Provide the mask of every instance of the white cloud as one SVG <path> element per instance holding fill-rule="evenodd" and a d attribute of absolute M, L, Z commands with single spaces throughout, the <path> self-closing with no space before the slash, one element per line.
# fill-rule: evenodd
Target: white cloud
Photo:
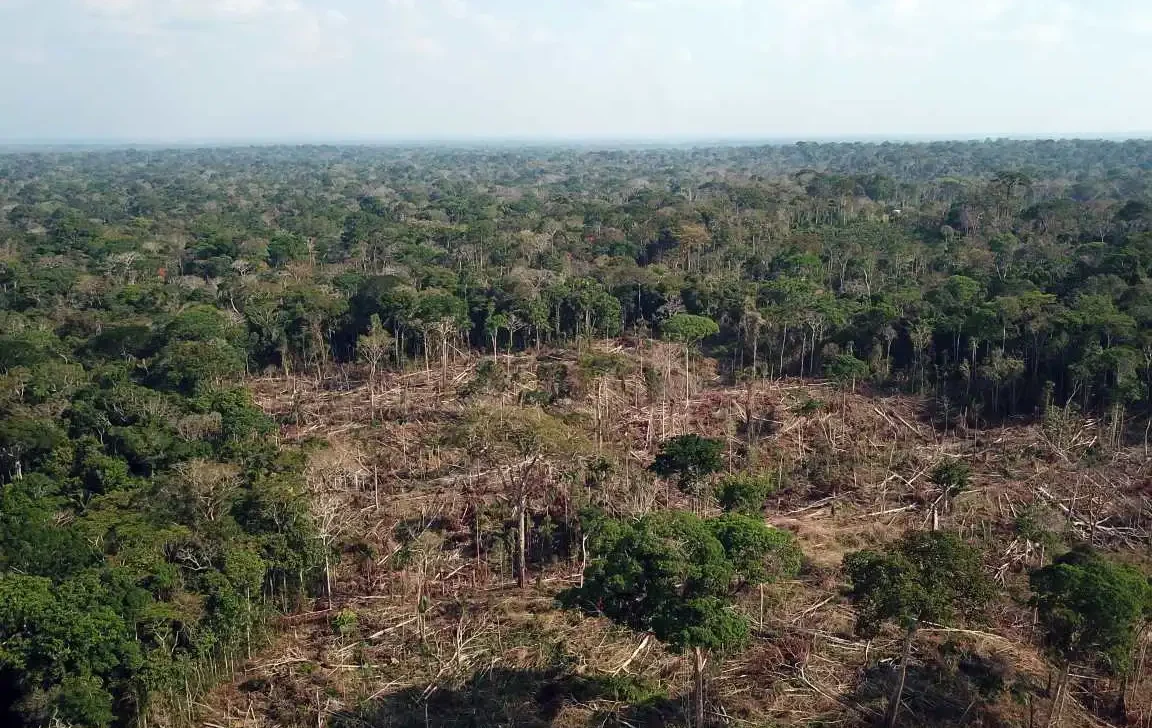
<path fill-rule="evenodd" d="M 641 11 L 660 10 L 692 9 L 709 11 L 716 10 L 723 11 L 745 7 L 745 0 L 623 0 L 623 5 L 628 8 Z"/>
<path fill-rule="evenodd" d="M 41 65 L 48 61 L 48 56 L 42 48 L 25 45 L 14 45 L 10 46 L 0 47 L 0 58 L 7 62 L 18 65 L 31 66 Z"/>
<path fill-rule="evenodd" d="M 495 41 L 506 44 L 512 42 L 518 30 L 518 23 L 513 20 L 488 13 L 477 13 L 471 18 L 475 25 Z"/>
<path fill-rule="evenodd" d="M 528 38 L 531 43 L 538 45 L 553 45 L 560 42 L 560 36 L 549 28 L 538 27 L 534 29 L 529 33 Z"/>
<path fill-rule="evenodd" d="M 280 1 L 264 0 L 80 0 L 83 6 L 99 13 L 110 15 L 135 15 L 158 19 L 177 18 L 217 18 L 221 19 L 250 17 L 266 13 L 289 9 L 292 4 L 291 0 Z"/>

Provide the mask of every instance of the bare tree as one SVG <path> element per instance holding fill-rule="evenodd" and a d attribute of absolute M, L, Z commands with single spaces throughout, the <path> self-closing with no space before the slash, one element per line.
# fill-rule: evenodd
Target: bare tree
<path fill-rule="evenodd" d="M 357 341 L 357 353 L 361 360 L 367 363 L 370 369 L 369 380 L 369 388 L 371 419 L 372 424 L 376 425 L 375 386 L 379 364 L 387 357 L 393 338 L 383 326 L 378 315 L 373 313 L 368 333 L 360 336 Z"/>
<path fill-rule="evenodd" d="M 191 499 L 199 516 L 211 522 L 218 520 L 228 509 L 234 496 L 239 489 L 241 480 L 238 466 L 230 464 L 196 459 L 180 463 L 176 468 L 179 484 Z"/>

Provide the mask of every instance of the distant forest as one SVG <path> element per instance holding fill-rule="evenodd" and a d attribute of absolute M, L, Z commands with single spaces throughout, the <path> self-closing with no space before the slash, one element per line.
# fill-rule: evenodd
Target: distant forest
<path fill-rule="evenodd" d="M 154 329 L 193 304 L 214 307 L 231 319 L 221 335 L 209 358 L 196 357 L 212 376 L 271 367 L 321 373 L 330 360 L 354 358 L 354 343 L 376 314 L 394 339 L 399 363 L 465 344 L 516 348 L 651 329 L 677 311 L 711 317 L 721 330 L 705 343 L 739 376 L 821 375 L 839 355 L 856 357 L 876 383 L 935 393 L 977 418 L 1028 415 L 1052 398 L 1103 411 L 1139 408 L 1146 399 L 1152 352 L 1143 330 L 1150 317 L 1146 276 L 1152 253 L 1152 142 L 996 141 L 917 144 L 838 144 L 619 151 L 319 147 L 12 155 L 0 158 L 0 197 L 6 217 L 3 301 L 11 336 L 32 328 L 72 352 L 96 334 L 105 351 L 138 360 L 153 360 L 166 344 Z M 163 374 L 194 390 L 198 373 L 166 370 Z"/>
<path fill-rule="evenodd" d="M 683 313 L 715 323 L 682 335 L 700 343 L 728 381 L 811 376 L 923 395 L 941 420 L 976 427 L 1040 415 L 1051 405 L 1078 410 L 1106 422 L 1116 440 L 1147 437 L 1152 362 L 1152 143 L 1065 140 L 758 146 L 601 151 L 572 148 L 275 147 L 0 154 L 0 724 L 125 727 L 159 701 L 176 703 L 213 682 L 217 670 L 252 648 L 270 610 L 290 611 L 316 584 L 325 556 L 301 481 L 302 453 L 275 445 L 275 424 L 255 406 L 243 381 L 269 371 L 320 380 L 342 361 L 392 368 L 442 368 L 466 349 L 502 352 L 574 345 L 579 340 L 675 334 L 665 323 Z"/>

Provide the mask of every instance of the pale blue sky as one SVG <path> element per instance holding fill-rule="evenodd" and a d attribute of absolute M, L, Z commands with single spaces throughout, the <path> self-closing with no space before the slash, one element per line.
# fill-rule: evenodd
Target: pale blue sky
<path fill-rule="evenodd" d="M 1152 0 L 0 0 L 0 140 L 110 139 L 139 141 L 508 138 L 665 138 L 1121 134 L 1152 131 Z"/>

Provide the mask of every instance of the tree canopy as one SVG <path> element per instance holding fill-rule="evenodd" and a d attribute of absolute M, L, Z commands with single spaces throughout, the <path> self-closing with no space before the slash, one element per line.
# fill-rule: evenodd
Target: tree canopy
<path fill-rule="evenodd" d="M 641 633 L 651 633 L 675 652 L 695 651 L 697 723 L 703 723 L 705 654 L 722 654 L 742 648 L 751 636 L 748 618 L 735 609 L 734 596 L 748 586 L 795 575 L 800 567 L 800 552 L 790 534 L 767 527 L 761 519 L 733 514 L 706 520 L 684 512 L 662 512 L 634 521 L 608 521 L 601 524 L 590 547 L 595 557 L 585 570 L 582 585 L 561 593 L 560 604 L 594 615 L 601 615 Z"/>
<path fill-rule="evenodd" d="M 993 591 L 977 551 L 960 540 L 956 535 L 942 532 L 913 532 L 881 551 L 865 550 L 854 552 L 845 557 L 844 565 L 851 585 L 850 598 L 857 607 L 857 631 L 864 636 L 875 636 L 885 622 L 891 622 L 903 630 L 912 632 L 925 622 L 948 623 L 958 616 L 974 614 L 986 604 Z"/>
<path fill-rule="evenodd" d="M 1141 626 L 1152 617 L 1152 587 L 1147 578 L 1134 569 L 1111 561 L 1087 547 L 1079 547 L 1057 558 L 1054 563 L 1033 572 L 1030 577 L 1033 600 L 1049 647 L 1064 663 L 1078 661 L 1098 663 L 1113 672 L 1124 673 L 1130 666 L 1135 639 Z"/>
<path fill-rule="evenodd" d="M 671 438 L 662 443 L 655 459 L 650 468 L 658 476 L 675 480 L 679 488 L 686 493 L 698 495 L 704 479 L 723 468 L 723 444 L 720 440 L 703 437 L 697 434 L 687 434 Z"/>

